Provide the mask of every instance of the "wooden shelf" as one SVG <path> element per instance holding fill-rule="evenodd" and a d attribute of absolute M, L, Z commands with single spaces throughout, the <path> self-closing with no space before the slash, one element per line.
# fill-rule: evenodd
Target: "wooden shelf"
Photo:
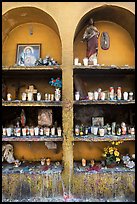
<path fill-rule="evenodd" d="M 57 102 L 55 101 L 50 102 L 46 101 L 42 100 L 44 101 L 31 101 L 33 102 L 26 101 L 15 100 L 11 101 L 4 101 L 2 102 L 2 106 L 31 106 L 29 107 L 33 106 L 32 107 L 36 106 L 49 107 L 49 106 L 52 107 L 59 107 L 57 106 L 61 107 L 62 105 L 62 101 Z"/>
<path fill-rule="evenodd" d="M 60 72 L 62 70 L 60 66 L 34 66 L 30 67 L 20 66 L 10 66 L 8 67 L 2 67 L 2 71 L 18 71 L 16 70 L 21 71 L 25 71 L 23 70 L 28 71 L 34 71 L 32 70 L 37 71 L 42 71 L 40 70 L 49 71 L 54 71 L 52 70 L 57 71 L 59 70 Z"/>
<path fill-rule="evenodd" d="M 62 136 L 60 137 L 56 135 L 57 136 L 17 136 L 19 137 L 15 136 L 9 136 L 11 137 L 6 136 L 2 136 L 2 141 L 9 141 L 7 142 L 16 141 L 22 142 L 37 141 L 49 141 L 47 142 L 55 141 L 53 142 L 58 141 L 63 141 L 63 137 Z"/>
<path fill-rule="evenodd" d="M 74 101 L 74 105 L 92 105 L 96 104 L 95 105 L 99 104 L 99 105 L 104 104 L 108 104 L 112 105 L 110 104 L 119 105 L 123 105 L 126 104 L 124 105 L 131 104 L 135 104 L 135 100 L 130 101 L 120 100 L 111 101 L 109 100 L 103 100 L 105 101 L 101 100 L 95 100 L 97 101 L 93 100 L 94 101 L 88 100 L 80 100 L 78 101 Z"/>
<path fill-rule="evenodd" d="M 109 141 L 107 142 L 114 141 L 120 141 L 118 140 L 127 141 L 134 141 L 135 139 L 135 135 L 126 135 L 116 136 L 110 135 L 106 135 L 102 137 L 100 136 L 95 136 L 91 134 L 90 135 L 80 136 L 74 136 L 74 141 L 80 141 L 95 142 L 104 142 Z"/>
<path fill-rule="evenodd" d="M 95 65 L 97 66 L 93 65 L 84 66 L 84 65 L 79 66 L 75 66 L 74 64 L 73 69 L 76 70 L 85 70 L 89 71 L 90 70 L 95 70 L 93 71 L 98 70 L 96 71 L 101 70 L 105 71 L 103 70 L 113 71 L 120 71 L 122 70 L 125 71 L 123 70 L 127 71 L 125 70 L 130 71 L 135 71 L 135 67 L 131 66 L 120 66 L 112 65 L 108 66 L 110 65 L 105 66 L 101 65 Z"/>

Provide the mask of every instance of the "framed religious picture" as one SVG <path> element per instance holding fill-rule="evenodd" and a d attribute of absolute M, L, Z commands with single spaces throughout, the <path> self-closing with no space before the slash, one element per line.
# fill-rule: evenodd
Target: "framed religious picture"
<path fill-rule="evenodd" d="M 41 44 L 17 44 L 16 62 L 17 65 L 20 66 L 35 66 L 36 61 L 40 58 L 41 46 Z"/>
<path fill-rule="evenodd" d="M 104 126 L 104 117 L 92 117 L 92 126 Z"/>
<path fill-rule="evenodd" d="M 38 125 L 41 126 L 48 126 L 48 127 L 53 125 L 52 110 L 53 109 L 39 109 L 38 112 Z"/>
<path fill-rule="evenodd" d="M 103 32 L 101 33 L 100 42 L 101 48 L 104 50 L 108 50 L 110 46 L 110 38 L 108 33 L 107 32 Z"/>

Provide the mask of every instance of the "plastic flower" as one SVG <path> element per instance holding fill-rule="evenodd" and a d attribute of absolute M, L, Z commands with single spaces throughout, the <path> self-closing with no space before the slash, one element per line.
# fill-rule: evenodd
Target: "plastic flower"
<path fill-rule="evenodd" d="M 116 162 L 119 162 L 120 160 L 120 158 L 118 157 L 116 157 Z"/>
<path fill-rule="evenodd" d="M 118 151 L 114 151 L 114 155 L 117 156 L 119 156 L 119 152 Z"/>
<path fill-rule="evenodd" d="M 57 79 L 51 78 L 51 80 L 49 82 L 50 85 L 55 87 L 62 88 L 62 82 L 60 78 L 58 77 Z"/>
<path fill-rule="evenodd" d="M 105 157 L 106 164 L 109 165 L 119 163 L 121 159 L 120 158 L 120 154 L 118 150 L 117 146 L 123 142 L 119 141 L 114 141 L 112 142 L 111 140 L 111 143 L 113 146 L 104 147 L 104 152 L 102 156 Z"/>

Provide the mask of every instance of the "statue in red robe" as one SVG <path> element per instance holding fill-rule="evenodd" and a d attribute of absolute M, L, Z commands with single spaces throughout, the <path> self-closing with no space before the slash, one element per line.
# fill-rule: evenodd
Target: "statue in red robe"
<path fill-rule="evenodd" d="M 86 41 L 87 43 L 87 51 L 86 56 L 89 60 L 89 63 L 92 64 L 94 58 L 96 58 L 98 53 L 98 38 L 100 34 L 100 33 L 96 27 L 94 25 L 93 20 L 94 19 L 90 18 L 88 27 L 86 29 L 83 36 L 82 41 Z"/>

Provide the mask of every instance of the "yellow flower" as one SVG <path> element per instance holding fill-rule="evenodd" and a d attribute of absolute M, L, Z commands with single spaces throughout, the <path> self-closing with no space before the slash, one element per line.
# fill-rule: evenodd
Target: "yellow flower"
<path fill-rule="evenodd" d="M 112 144 L 113 145 L 116 143 L 113 141 Z"/>
<path fill-rule="evenodd" d="M 106 154 L 102 154 L 103 157 L 106 157 Z"/>
<path fill-rule="evenodd" d="M 113 147 L 109 147 L 109 152 L 113 151 Z"/>
<path fill-rule="evenodd" d="M 119 152 L 115 150 L 114 153 L 115 156 L 119 156 Z"/>
<path fill-rule="evenodd" d="M 105 146 L 104 151 L 107 151 L 107 148 Z"/>
<path fill-rule="evenodd" d="M 118 157 L 116 157 L 116 162 L 119 162 L 120 160 L 120 158 Z"/>
<path fill-rule="evenodd" d="M 108 152 L 112 155 L 113 153 L 113 151 Z"/>

